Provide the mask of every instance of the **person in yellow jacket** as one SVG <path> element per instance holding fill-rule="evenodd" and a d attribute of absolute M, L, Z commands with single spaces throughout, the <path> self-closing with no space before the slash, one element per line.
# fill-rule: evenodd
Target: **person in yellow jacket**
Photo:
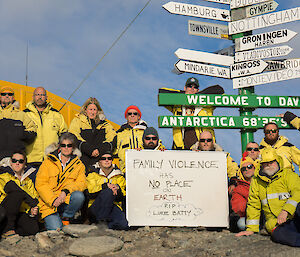
<path fill-rule="evenodd" d="M 73 134 L 66 132 L 59 137 L 59 144 L 51 144 L 45 151 L 50 152 L 45 160 L 40 167 L 36 177 L 36 189 L 40 197 L 40 209 L 41 217 L 45 222 L 46 230 L 54 230 L 61 229 L 63 225 L 68 225 L 70 221 L 78 210 L 82 207 L 85 199 L 83 192 L 86 188 L 86 184 L 85 167 L 79 158 L 80 156 L 80 151 L 75 147 L 76 143 L 76 138 Z"/>
<path fill-rule="evenodd" d="M 32 121 L 34 121 L 37 127 L 37 136 L 33 143 L 26 147 L 27 156 L 29 165 L 36 167 L 39 167 L 45 156 L 44 152 L 45 152 L 46 147 L 53 143 L 58 142 L 58 139 L 61 134 L 67 131 L 67 126 L 62 115 L 57 110 L 52 107 L 51 103 L 47 102 L 47 92 L 43 87 L 39 87 L 34 90 L 33 96 L 33 101 L 26 104 L 26 108 L 24 111 Z"/>
<path fill-rule="evenodd" d="M 264 130 L 265 138 L 261 141 L 260 146 L 260 152 L 262 153 L 266 148 L 271 147 L 275 149 L 277 153 L 277 154 L 281 156 L 283 160 L 283 167 L 281 168 L 290 168 L 294 171 L 295 169 L 293 163 L 293 161 L 296 165 L 300 166 L 300 151 L 297 147 L 290 143 L 286 137 L 282 136 L 279 135 L 279 129 L 276 123 L 274 123 L 270 122 L 264 126 Z"/>
<path fill-rule="evenodd" d="M 282 115 L 279 116 L 283 117 L 284 121 L 285 121 L 290 125 L 299 130 L 300 130 L 300 118 L 295 115 L 295 114 L 288 111 L 286 112 Z"/>
<path fill-rule="evenodd" d="M 106 221 L 109 229 L 128 230 L 128 225 L 122 204 L 125 200 L 125 196 L 126 182 L 123 174 L 114 163 L 112 165 L 113 156 L 110 147 L 106 147 L 101 150 L 99 162 L 95 165 L 95 169 L 88 174 L 87 179 L 87 186 L 90 199 L 89 202 L 89 211 L 90 221 Z"/>
<path fill-rule="evenodd" d="M 262 208 L 266 221 L 265 226 L 268 232 L 271 234 L 272 240 L 276 242 L 293 246 L 300 246 L 300 234 L 298 230 L 300 223 L 300 210 L 299 206 L 300 198 L 300 178 L 296 173 L 292 172 L 291 168 L 283 168 L 284 166 L 282 157 L 278 155 L 275 149 L 268 147 L 261 153 L 261 165 L 255 172 L 255 174 L 251 182 L 246 213 L 247 211 L 247 230 L 239 233 L 235 236 L 251 235 L 256 232 L 259 232 L 259 221 Z"/>
<path fill-rule="evenodd" d="M 127 122 L 121 126 L 112 142 L 113 154 L 118 156 L 120 165 L 120 168 L 123 173 L 125 173 L 125 151 L 128 149 L 137 149 L 142 147 L 143 143 L 142 138 L 144 131 L 147 127 L 147 123 L 141 119 L 142 114 L 137 106 L 131 105 L 125 111 L 125 117 Z"/>
<path fill-rule="evenodd" d="M 77 138 L 79 142 L 79 149 L 82 153 L 81 161 L 85 164 L 87 170 L 100 159 L 99 154 L 104 142 L 111 142 L 114 138 L 116 134 L 112 126 L 106 119 L 103 111 L 97 99 L 92 97 L 90 97 L 83 105 L 79 114 L 77 114 L 71 123 L 69 128 L 69 132 L 73 133 Z"/>
<path fill-rule="evenodd" d="M 172 149 L 177 150 L 190 150 L 192 145 L 194 145 L 199 139 L 201 132 L 206 131 L 210 131 L 215 141 L 214 129 L 211 129 L 198 127 L 192 128 L 173 128 L 173 144 Z M 192 77 L 186 81 L 185 86 L 183 91 L 165 88 L 161 88 L 158 93 L 173 93 L 196 94 L 223 94 L 224 92 L 223 88 L 217 85 L 209 87 L 199 92 L 199 83 L 197 79 Z M 168 110 L 172 112 L 176 116 L 213 116 L 214 107 L 205 107 L 183 106 L 165 106 Z"/>
<path fill-rule="evenodd" d="M 36 136 L 36 126 L 34 122 L 23 112 L 18 108 L 20 107 L 19 102 L 14 99 L 14 92 L 12 88 L 8 87 L 2 87 L 0 91 L 0 162 L 3 158 L 7 158 L 9 160 L 13 151 L 18 150 L 25 151 L 25 146 L 32 143 Z"/>
<path fill-rule="evenodd" d="M 33 168 L 27 169 L 26 166 L 26 156 L 25 152 L 15 151 L 10 158 L 10 165 L 5 167 L 3 166 L 0 167 L 0 209 L 1 214 L 5 213 L 6 218 L 2 226 L 1 233 L 3 233 L 2 237 L 13 236 L 17 234 L 24 236 L 32 235 L 36 234 L 39 230 L 37 215 L 38 215 L 38 196 L 33 183 L 29 176 L 34 169 Z"/>

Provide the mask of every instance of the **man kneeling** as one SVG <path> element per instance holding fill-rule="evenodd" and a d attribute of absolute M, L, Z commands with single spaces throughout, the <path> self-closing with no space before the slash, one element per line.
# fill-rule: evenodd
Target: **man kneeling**
<path fill-rule="evenodd" d="M 99 162 L 95 165 L 95 169 L 88 174 L 87 178 L 88 190 L 90 199 L 89 204 L 89 217 L 90 221 L 106 221 L 110 229 L 127 230 L 128 228 L 128 223 L 122 208 L 122 202 L 124 202 L 126 193 L 125 194 L 126 182 L 122 172 L 120 171 L 118 167 L 111 163 L 113 159 L 111 149 L 106 148 L 101 150 Z"/>

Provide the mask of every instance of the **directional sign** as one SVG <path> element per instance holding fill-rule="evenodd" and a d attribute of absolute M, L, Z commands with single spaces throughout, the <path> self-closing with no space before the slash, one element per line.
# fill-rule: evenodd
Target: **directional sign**
<path fill-rule="evenodd" d="M 274 1 L 269 1 L 269 2 L 258 4 L 259 5 L 248 6 L 244 8 L 233 9 L 231 12 L 231 17 L 232 21 L 235 21 L 260 15 L 267 13 L 269 13 L 275 11 L 278 6 L 278 3 Z"/>
<path fill-rule="evenodd" d="M 265 84 L 293 79 L 300 78 L 300 68 L 298 67 L 299 68 L 294 68 L 286 69 L 278 71 L 264 73 L 245 77 L 233 79 L 233 88 L 235 89 L 253 86 Z"/>
<path fill-rule="evenodd" d="M 279 30 L 253 35 L 245 36 L 244 37 L 235 39 L 236 51 L 242 51 L 257 48 L 269 46 L 279 44 L 286 43 L 296 35 L 298 33 L 287 29 L 281 29 Z"/>
<path fill-rule="evenodd" d="M 188 20 L 188 32 L 190 35 L 194 35 L 222 39 L 229 39 L 228 32 L 228 27 L 227 25 L 212 23 L 197 21 Z"/>
<path fill-rule="evenodd" d="M 295 58 L 297 59 L 287 59 L 283 61 L 285 62 L 283 62 L 287 69 L 291 69 L 300 68 L 300 58 Z"/>
<path fill-rule="evenodd" d="M 234 56 L 234 51 L 235 53 L 234 48 L 235 48 L 233 44 L 232 46 L 227 47 L 220 50 L 218 50 L 215 52 L 213 53 L 217 54 L 229 56 Z"/>
<path fill-rule="evenodd" d="M 231 0 L 230 7 L 231 9 L 238 8 L 242 7 L 256 4 L 269 1 L 270 0 Z"/>
<path fill-rule="evenodd" d="M 252 30 L 263 28 L 280 24 L 282 24 L 294 21 L 300 20 L 300 7 L 296 7 L 296 8 L 284 10 L 283 11 L 271 13 L 245 19 L 232 22 L 229 22 L 229 33 L 230 35 L 239 33 Z"/>
<path fill-rule="evenodd" d="M 207 1 L 214 2 L 224 4 L 230 4 L 231 0 L 204 0 Z"/>
<path fill-rule="evenodd" d="M 216 64 L 218 65 L 229 66 L 233 64 L 234 62 L 234 58 L 230 56 L 227 56 L 198 51 L 185 49 L 180 48 L 176 50 L 175 55 L 180 59 L 191 61 L 206 63 Z"/>
<path fill-rule="evenodd" d="M 211 19 L 216 20 L 226 21 L 230 21 L 230 12 L 229 10 L 214 8 L 196 5 L 187 4 L 183 3 L 175 2 L 169 2 L 161 6 L 169 12 L 173 14 L 176 14 L 190 16 L 194 17 Z"/>
<path fill-rule="evenodd" d="M 293 49 L 290 47 L 286 45 L 283 45 L 285 46 L 281 46 L 268 48 L 254 50 L 241 52 L 237 52 L 235 55 L 235 62 L 239 62 L 246 61 L 261 59 L 277 57 L 284 56 L 288 55 Z"/>
<path fill-rule="evenodd" d="M 186 106 L 190 105 L 195 106 L 211 106 L 218 107 L 255 108 L 294 108 L 300 109 L 300 96 L 269 96 L 247 95 L 226 95 L 204 94 L 185 94 L 163 93 L 158 94 L 158 104 L 162 106 L 169 105 L 181 105 Z"/>
<path fill-rule="evenodd" d="M 231 78 L 233 78 L 250 75 L 260 73 L 264 71 L 264 70 L 268 65 L 267 63 L 262 60 L 253 60 L 255 61 L 250 61 L 246 62 L 238 63 L 231 65 L 230 70 L 231 68 Z"/>
<path fill-rule="evenodd" d="M 270 122 L 275 122 L 280 129 L 292 129 L 282 118 L 276 117 L 265 117 L 249 116 L 245 117 L 241 116 L 184 116 L 159 116 L 159 127 L 163 128 L 178 127 L 208 127 L 212 128 L 233 129 L 233 128 L 240 129 L 244 128 L 253 129 L 260 129 L 264 128 L 264 125 Z"/>
<path fill-rule="evenodd" d="M 287 68 L 283 61 L 277 60 L 267 60 L 266 62 L 268 65 L 266 69 L 264 70 L 265 72 L 268 71 L 277 71 L 282 70 Z"/>
<path fill-rule="evenodd" d="M 185 72 L 198 74 L 210 76 L 225 78 L 230 79 L 230 69 L 228 68 L 221 67 L 212 65 L 208 65 L 194 62 L 184 61 L 180 60 L 175 64 L 175 68 L 179 70 L 181 72 Z"/>

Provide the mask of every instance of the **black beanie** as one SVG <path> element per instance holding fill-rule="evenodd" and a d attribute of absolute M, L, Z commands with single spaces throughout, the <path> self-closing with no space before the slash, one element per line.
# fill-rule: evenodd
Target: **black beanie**
<path fill-rule="evenodd" d="M 152 127 L 147 127 L 144 132 L 142 139 L 144 142 L 145 137 L 149 135 L 153 135 L 157 137 L 159 140 L 159 136 L 158 133 L 156 129 Z"/>
<path fill-rule="evenodd" d="M 108 142 L 104 142 L 100 149 L 99 157 L 101 157 L 106 154 L 110 154 L 111 156 L 113 155 L 112 152 L 112 145 Z"/>

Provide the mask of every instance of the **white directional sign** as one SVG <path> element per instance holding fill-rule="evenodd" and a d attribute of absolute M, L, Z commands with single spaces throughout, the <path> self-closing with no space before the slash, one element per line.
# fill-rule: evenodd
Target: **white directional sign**
<path fill-rule="evenodd" d="M 193 62 L 179 60 L 175 65 L 175 68 L 182 72 L 185 72 L 197 74 L 211 76 L 223 78 L 230 79 L 230 69 L 228 68 L 211 65 L 209 65 Z"/>
<path fill-rule="evenodd" d="M 264 70 L 268 65 L 267 63 L 262 60 L 253 60 L 255 61 L 251 61 L 234 64 L 230 67 L 231 73 L 231 78 L 233 78 L 250 75 L 260 73 L 264 71 Z"/>
<path fill-rule="evenodd" d="M 248 51 L 238 52 L 235 55 L 235 62 L 240 62 L 253 60 L 269 58 L 284 56 L 288 55 L 293 49 L 290 47 L 286 45 L 282 46 L 267 48 L 260 49 Z"/>
<path fill-rule="evenodd" d="M 270 1 L 268 2 L 263 3 L 256 5 L 250 6 L 245 8 L 246 10 L 246 16 L 247 18 L 252 17 L 259 15 L 266 14 L 264 13 L 269 13 L 275 11 L 278 6 L 278 3 L 274 1 Z"/>
<path fill-rule="evenodd" d="M 232 22 L 229 22 L 229 33 L 230 35 L 253 30 L 267 27 L 290 22 L 300 20 L 300 7 L 296 7 L 296 8 L 284 10 L 283 11 L 271 13 L 245 19 Z"/>
<path fill-rule="evenodd" d="M 276 82 L 289 80 L 293 79 L 300 78 L 300 69 L 299 67 L 297 68 L 293 68 L 270 72 L 255 75 L 239 78 L 233 79 L 233 88 L 235 89 L 254 86 Z"/>
<path fill-rule="evenodd" d="M 265 72 L 268 71 L 275 71 L 282 70 L 287 68 L 284 63 L 283 61 L 277 60 L 267 60 L 266 62 L 268 65 L 266 69 L 264 70 Z"/>
<path fill-rule="evenodd" d="M 288 68 L 300 68 L 300 58 L 297 58 L 293 59 L 287 59 L 283 61 L 283 62 L 287 69 Z"/>
<path fill-rule="evenodd" d="M 231 0 L 204 0 L 207 1 L 214 2 L 224 4 L 230 4 Z"/>
<path fill-rule="evenodd" d="M 235 39 L 236 51 L 242 51 L 256 48 L 269 46 L 279 44 L 286 43 L 296 35 L 298 33 L 287 29 L 281 29 L 279 30 L 253 35 L 245 36 L 241 38 Z"/>
<path fill-rule="evenodd" d="M 234 62 L 234 57 L 221 55 L 204 52 L 179 48 L 179 49 L 176 50 L 175 55 L 180 59 L 191 61 L 206 63 L 216 64 L 218 65 L 229 66 L 233 64 Z"/>
<path fill-rule="evenodd" d="M 231 0 L 230 7 L 231 9 L 238 8 L 242 7 L 256 4 L 268 1 L 269 0 Z"/>
<path fill-rule="evenodd" d="M 228 36 L 228 27 L 227 25 L 212 23 L 197 21 L 188 20 L 188 32 L 190 35 L 194 35 L 222 39 L 229 39 Z"/>
<path fill-rule="evenodd" d="M 210 7 L 195 5 L 188 4 L 176 2 L 169 2 L 161 6 L 169 12 L 173 14 L 176 14 L 190 16 L 201 18 L 205 18 L 209 19 L 225 21 L 230 21 L 230 11 L 225 9 L 212 8 Z"/>

